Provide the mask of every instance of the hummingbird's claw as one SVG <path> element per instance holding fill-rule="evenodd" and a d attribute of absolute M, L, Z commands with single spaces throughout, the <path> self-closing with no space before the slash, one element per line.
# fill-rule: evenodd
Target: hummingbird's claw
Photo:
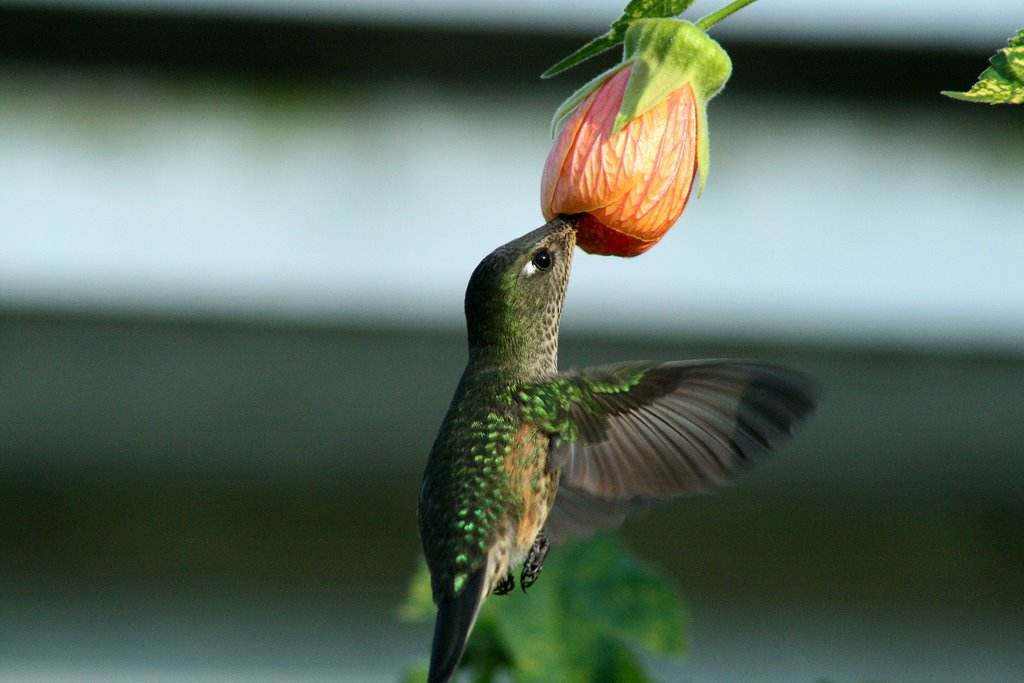
<path fill-rule="evenodd" d="M 515 581 L 510 571 L 497 585 L 496 585 L 492 591 L 493 594 L 498 595 L 505 595 L 513 591 L 515 587 Z"/>
<path fill-rule="evenodd" d="M 540 531 L 537 535 L 535 540 L 524 563 L 520 579 L 520 585 L 524 592 L 535 583 L 538 578 L 543 567 L 543 564 L 550 546 L 549 540 L 544 531 Z"/>

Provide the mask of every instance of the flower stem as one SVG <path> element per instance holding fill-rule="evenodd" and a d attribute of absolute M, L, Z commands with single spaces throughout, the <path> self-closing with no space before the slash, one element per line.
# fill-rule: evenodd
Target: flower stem
<path fill-rule="evenodd" d="M 695 24 L 696 27 L 705 31 L 723 19 L 756 0 L 736 0 L 728 5 L 699 19 Z"/>

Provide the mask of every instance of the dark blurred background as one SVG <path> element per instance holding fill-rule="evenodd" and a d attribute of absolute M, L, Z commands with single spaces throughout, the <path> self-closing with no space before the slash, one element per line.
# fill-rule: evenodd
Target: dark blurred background
<path fill-rule="evenodd" d="M 462 293 L 472 267 L 492 248 L 542 223 L 536 199 L 551 113 L 563 98 L 618 55 L 543 83 L 536 74 L 608 25 L 623 0 L 548 3 L 186 1 L 15 2 L 0 2 L 0 681 L 389 680 L 427 652 L 430 626 L 398 623 L 395 613 L 418 557 L 414 504 L 424 459 L 463 365 Z M 1024 681 L 1024 308 L 1021 111 L 947 101 L 938 90 L 967 88 L 1016 26 L 1010 1 L 967 10 L 959 4 L 764 0 L 714 30 L 734 59 L 734 77 L 709 108 L 713 166 L 706 190 L 656 250 L 630 262 L 578 255 L 563 324 L 563 368 L 632 358 L 755 357 L 800 367 L 820 379 L 825 402 L 792 447 L 727 490 L 674 503 L 628 523 L 621 535 L 634 550 L 675 580 L 689 607 L 691 656 L 681 665 L 660 664 L 664 680 L 723 681 Z"/>

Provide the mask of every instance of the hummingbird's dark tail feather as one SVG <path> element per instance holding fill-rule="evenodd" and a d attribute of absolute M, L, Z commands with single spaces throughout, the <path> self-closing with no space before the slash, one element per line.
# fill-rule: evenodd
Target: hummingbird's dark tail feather
<path fill-rule="evenodd" d="M 487 562 L 468 577 L 463 591 L 457 597 L 441 600 L 438 604 L 438 611 L 436 619 L 428 679 L 429 683 L 446 683 L 452 676 L 465 649 L 468 639 L 486 595 L 486 578 L 488 565 Z"/>

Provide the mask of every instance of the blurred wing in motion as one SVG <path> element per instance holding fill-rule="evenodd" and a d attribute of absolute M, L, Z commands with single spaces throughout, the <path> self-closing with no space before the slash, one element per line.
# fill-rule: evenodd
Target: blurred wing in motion
<path fill-rule="evenodd" d="M 517 395 L 524 415 L 553 435 L 548 464 L 550 470 L 562 470 L 559 489 L 545 529 L 553 542 L 618 526 L 629 513 L 656 499 L 695 493 L 729 482 L 733 475 L 776 449 L 814 408 L 812 383 L 802 375 L 779 367 L 744 361 L 698 361 L 657 364 L 634 362 L 588 368 L 580 373 L 565 373 L 547 381 L 523 387 Z"/>

